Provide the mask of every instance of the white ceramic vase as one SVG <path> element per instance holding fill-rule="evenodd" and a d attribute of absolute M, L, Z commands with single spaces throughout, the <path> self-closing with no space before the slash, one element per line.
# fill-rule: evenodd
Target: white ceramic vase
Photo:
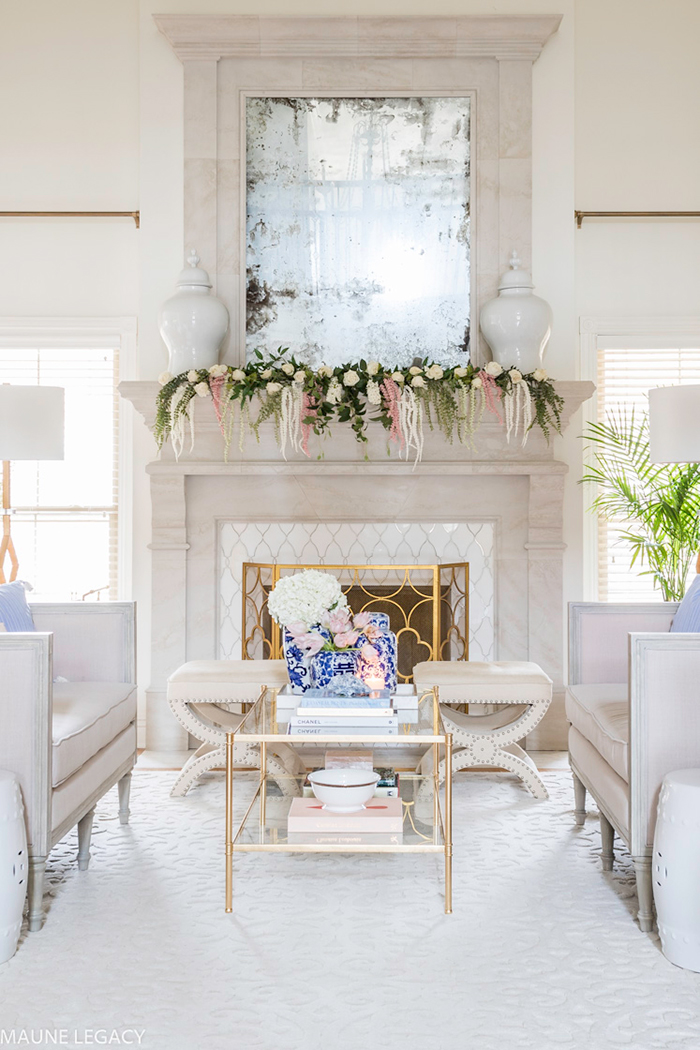
<path fill-rule="evenodd" d="M 13 773 L 0 769 L 0 963 L 4 963 L 14 955 L 21 930 L 23 907 L 27 890 L 28 868 L 27 843 L 22 797 L 17 779 Z"/>
<path fill-rule="evenodd" d="M 510 270 L 503 274 L 499 283 L 499 295 L 485 304 L 481 311 L 480 320 L 481 329 L 495 360 L 505 368 L 518 368 L 524 375 L 542 367 L 544 351 L 551 333 L 552 317 L 551 307 L 546 301 L 532 294 L 533 284 L 530 274 L 521 268 L 517 254 L 513 251 L 510 263 Z"/>
<path fill-rule="evenodd" d="M 228 329 L 229 317 L 228 310 L 220 300 L 209 294 L 212 286 L 208 273 L 198 266 L 199 258 L 193 250 L 188 257 L 188 265 L 180 274 L 175 295 L 166 301 L 161 308 L 158 321 L 161 335 L 169 351 L 168 370 L 175 376 L 192 369 L 209 368 L 218 362 L 219 350 Z"/>

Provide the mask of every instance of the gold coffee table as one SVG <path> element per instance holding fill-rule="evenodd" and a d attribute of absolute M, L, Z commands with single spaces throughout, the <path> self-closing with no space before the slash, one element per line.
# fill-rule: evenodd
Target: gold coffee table
<path fill-rule="evenodd" d="M 417 716 L 414 721 L 399 725 L 399 735 L 368 731 L 367 727 L 349 728 L 340 735 L 336 733 L 287 734 L 288 725 L 277 708 L 277 692 L 264 687 L 259 698 L 234 732 L 227 733 L 226 742 L 226 876 L 225 909 L 228 914 L 233 911 L 233 852 L 443 853 L 445 863 L 445 913 L 452 913 L 452 735 L 446 730 L 441 718 L 437 687 L 426 691 L 419 697 Z M 287 833 L 287 817 L 293 798 L 302 795 L 303 776 L 290 776 L 287 790 L 280 790 L 278 771 L 273 781 L 267 774 L 267 744 L 301 745 L 320 744 L 415 746 L 423 751 L 431 745 L 433 749 L 432 770 L 426 774 L 401 772 L 401 795 L 403 806 L 403 834 L 395 836 L 377 836 L 373 842 L 371 835 L 331 834 L 322 842 L 298 842 Z M 236 831 L 233 826 L 234 746 L 235 742 L 259 744 L 260 754 L 260 777 L 253 797 Z M 444 798 L 440 795 L 439 772 L 441 757 L 445 760 Z"/>

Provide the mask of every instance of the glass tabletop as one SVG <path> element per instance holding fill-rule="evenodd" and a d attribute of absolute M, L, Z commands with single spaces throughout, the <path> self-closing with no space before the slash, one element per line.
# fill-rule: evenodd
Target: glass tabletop
<path fill-rule="evenodd" d="M 387 726 L 384 719 L 378 718 L 375 727 L 372 714 L 345 716 L 333 711 L 333 724 L 293 725 L 295 715 L 303 710 L 291 704 L 289 695 L 278 698 L 276 691 L 269 690 L 256 702 L 235 731 L 236 740 L 306 743 L 312 742 L 329 743 L 356 740 L 371 743 L 444 743 L 446 732 L 435 693 L 431 690 L 420 694 L 412 707 L 394 707 L 395 725 Z M 319 698 L 319 707 L 324 702 Z"/>
<path fill-rule="evenodd" d="M 323 829 L 301 832 L 288 832 L 288 818 L 293 799 L 302 796 L 304 777 L 268 777 L 259 786 L 234 837 L 234 851 L 273 850 L 311 852 L 391 852 L 396 851 L 419 852 L 444 851 L 442 810 L 439 796 L 435 798 L 435 781 L 431 775 L 400 773 L 400 798 L 403 814 L 401 832 L 365 833 Z M 374 797 L 372 805 L 386 803 L 386 799 Z"/>

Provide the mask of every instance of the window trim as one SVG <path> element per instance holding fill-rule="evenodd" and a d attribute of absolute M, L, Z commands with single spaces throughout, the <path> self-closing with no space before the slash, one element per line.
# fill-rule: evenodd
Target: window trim
<path fill-rule="evenodd" d="M 651 341 L 658 346 L 663 343 L 672 348 L 696 348 L 700 346 L 700 316 L 690 315 L 668 316 L 614 315 L 609 317 L 581 316 L 579 320 L 579 378 L 597 383 L 597 356 L 600 349 L 620 347 L 622 339 L 627 341 L 630 349 L 643 349 Z M 589 509 L 595 494 L 593 486 L 585 486 L 583 497 L 583 524 L 582 529 L 583 601 L 598 601 L 598 535 L 597 518 Z M 589 423 L 596 421 L 598 412 L 597 390 L 583 405 L 582 433 Z M 583 451 L 583 468 L 593 465 L 591 454 Z"/>
<path fill-rule="evenodd" d="M 83 347 L 99 349 L 117 347 L 119 352 L 119 369 L 118 382 L 137 379 L 137 318 L 128 316 L 118 317 L 7 317 L 0 317 L 0 348 L 24 347 L 41 349 Z M 118 511 L 118 600 L 128 600 L 132 593 L 133 535 L 133 405 L 122 397 L 120 401 Z"/>

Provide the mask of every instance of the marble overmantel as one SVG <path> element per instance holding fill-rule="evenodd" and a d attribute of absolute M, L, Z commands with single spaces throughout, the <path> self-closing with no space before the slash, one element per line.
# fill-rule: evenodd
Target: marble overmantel
<path fill-rule="evenodd" d="M 292 453 L 283 461 L 275 445 L 271 425 L 262 428 L 260 445 L 249 434 L 243 452 L 234 444 L 224 463 L 223 442 L 210 402 L 194 399 L 196 444 L 176 460 L 169 445 L 149 465 L 152 501 L 152 680 L 147 692 L 147 747 L 173 750 L 186 745 L 184 735 L 169 713 L 165 699 L 165 679 L 185 660 L 217 657 L 217 538 L 221 520 L 260 521 L 494 522 L 496 538 L 494 569 L 496 585 L 496 658 L 533 660 L 542 665 L 557 683 L 552 712 L 535 734 L 530 746 L 563 746 L 563 502 L 566 465 L 555 458 L 556 436 L 549 444 L 535 431 L 525 447 L 506 445 L 501 425 L 486 421 L 478 433 L 476 452 L 448 444 L 439 433 L 427 433 L 423 460 L 417 466 L 387 455 L 385 432 L 377 425 L 371 429 L 366 461 L 352 434 L 336 427 L 333 438 L 311 452 L 322 460 Z M 124 382 L 119 389 L 152 427 L 155 413 L 156 382 Z M 556 384 L 566 403 L 562 426 L 593 391 L 592 383 L 569 382 Z"/>
<path fill-rule="evenodd" d="M 184 66 L 184 236 L 187 249 L 195 246 L 231 316 L 230 336 L 224 346 L 224 360 L 237 365 L 245 353 L 245 160 L 243 107 L 246 94 L 345 96 L 420 95 L 469 95 L 472 100 L 471 298 L 472 360 L 490 359 L 476 322 L 482 305 L 496 294 L 499 275 L 507 268 L 511 251 L 516 250 L 526 269 L 531 269 L 531 119 L 532 65 L 561 21 L 561 15 L 465 16 L 450 18 L 289 18 L 226 15 L 158 14 L 153 19 Z"/>

